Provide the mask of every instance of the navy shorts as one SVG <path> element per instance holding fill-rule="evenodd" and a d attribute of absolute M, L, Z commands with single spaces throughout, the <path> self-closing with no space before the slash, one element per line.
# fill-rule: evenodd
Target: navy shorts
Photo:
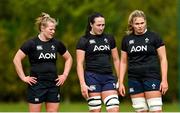
<path fill-rule="evenodd" d="M 87 72 L 86 70 L 85 75 L 85 81 L 87 85 L 88 85 L 91 90 L 88 91 L 91 92 L 100 92 L 110 90 L 116 90 L 116 77 L 114 75 L 110 74 L 99 74 L 91 72 Z"/>
<path fill-rule="evenodd" d="M 51 102 L 56 103 L 60 102 L 60 93 L 59 93 L 60 91 L 59 86 L 56 86 L 55 83 L 53 83 L 49 81 L 40 81 L 42 82 L 37 82 L 37 83 L 32 85 L 31 87 L 29 84 L 27 92 L 27 101 L 30 103 L 39 104 L 37 103 L 47 102 Z"/>
<path fill-rule="evenodd" d="M 160 86 L 160 80 L 154 79 L 138 80 L 130 79 L 129 78 L 128 83 L 129 88 L 128 89 L 130 94 L 136 94 L 148 91 L 155 91 L 159 90 Z"/>

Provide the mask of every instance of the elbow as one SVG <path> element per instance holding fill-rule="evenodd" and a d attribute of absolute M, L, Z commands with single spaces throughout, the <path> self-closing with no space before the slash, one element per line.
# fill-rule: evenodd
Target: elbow
<path fill-rule="evenodd" d="M 13 63 L 14 64 L 16 64 L 17 60 L 14 56 Z"/>

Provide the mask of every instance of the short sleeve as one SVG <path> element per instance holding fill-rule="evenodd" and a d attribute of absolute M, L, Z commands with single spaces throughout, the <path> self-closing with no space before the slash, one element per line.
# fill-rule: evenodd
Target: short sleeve
<path fill-rule="evenodd" d="M 84 37 L 81 37 L 78 42 L 76 46 L 76 49 L 84 50 L 85 52 L 86 48 L 86 45 L 88 40 Z"/>
<path fill-rule="evenodd" d="M 24 43 L 20 48 L 26 55 L 30 54 L 31 50 L 32 52 L 35 44 L 32 39 L 30 40 L 29 40 L 25 42 Z"/>
<path fill-rule="evenodd" d="M 111 49 L 114 49 L 116 47 L 116 43 L 114 37 L 112 36 L 110 36 L 110 45 Z"/>
<path fill-rule="evenodd" d="M 61 54 L 59 55 L 63 55 L 67 50 L 65 46 L 61 41 L 56 41 L 58 42 L 57 45 L 57 51 Z"/>
<path fill-rule="evenodd" d="M 121 49 L 122 51 L 126 51 L 127 53 L 127 42 L 126 44 L 127 40 L 126 42 L 126 36 L 124 36 L 121 43 Z"/>
<path fill-rule="evenodd" d="M 155 48 L 158 49 L 160 47 L 165 45 L 163 41 L 158 34 L 155 34 L 155 38 L 154 41 L 155 39 L 154 44 Z"/>

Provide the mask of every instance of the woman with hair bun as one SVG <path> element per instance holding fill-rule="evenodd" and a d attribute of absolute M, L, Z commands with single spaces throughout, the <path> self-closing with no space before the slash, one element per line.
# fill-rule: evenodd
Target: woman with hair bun
<path fill-rule="evenodd" d="M 42 103 L 45 102 L 46 113 L 47 112 L 58 112 L 60 99 L 59 86 L 63 85 L 70 71 L 72 64 L 72 58 L 70 54 L 63 43 L 54 38 L 55 31 L 57 23 L 55 19 L 51 17 L 47 13 L 43 13 L 36 19 L 36 23 L 37 25 L 39 30 L 39 34 L 31 39 L 25 42 L 20 48 L 17 52 L 13 60 L 14 65 L 18 75 L 20 79 L 24 82 L 28 84 L 27 95 L 27 100 L 29 104 L 29 111 L 32 112 L 40 112 L 42 107 Z M 64 70 L 61 75 L 57 73 L 56 63 L 57 59 L 57 53 L 58 53 L 64 58 L 65 62 L 64 66 Z M 26 56 L 28 56 L 30 64 L 30 75 L 26 75 L 24 72 L 23 68 L 22 61 Z"/>

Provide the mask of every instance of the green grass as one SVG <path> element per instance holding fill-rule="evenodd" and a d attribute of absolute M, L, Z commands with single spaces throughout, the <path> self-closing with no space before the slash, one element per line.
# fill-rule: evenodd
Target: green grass
<path fill-rule="evenodd" d="M 28 104 L 24 102 L 20 102 L 22 103 L 0 103 L 0 112 L 27 112 L 28 110 Z M 82 103 L 78 102 L 80 103 L 61 103 L 60 106 L 60 112 L 88 112 L 88 108 L 86 103 Z M 180 106 L 176 103 L 170 103 L 172 104 L 165 103 L 163 107 L 163 111 L 166 112 L 180 112 L 180 109 L 177 107 Z M 123 102 L 121 103 L 120 104 L 120 111 L 123 112 L 132 112 L 133 110 L 132 106 L 131 108 L 131 103 Z M 105 111 L 105 108 L 103 105 L 102 111 L 106 112 Z M 43 111 L 45 111 L 44 104 L 42 110 Z"/>

